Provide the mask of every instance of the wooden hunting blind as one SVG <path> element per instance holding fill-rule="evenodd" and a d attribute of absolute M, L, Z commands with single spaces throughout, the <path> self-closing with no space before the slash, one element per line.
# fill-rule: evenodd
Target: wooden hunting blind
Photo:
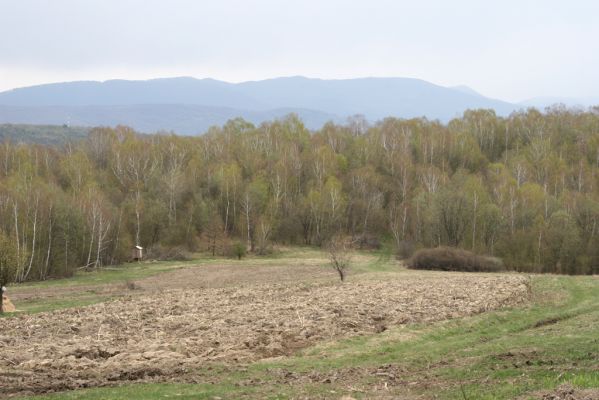
<path fill-rule="evenodd" d="M 141 261 L 143 258 L 143 247 L 136 245 L 132 250 L 132 260 L 137 261 Z"/>

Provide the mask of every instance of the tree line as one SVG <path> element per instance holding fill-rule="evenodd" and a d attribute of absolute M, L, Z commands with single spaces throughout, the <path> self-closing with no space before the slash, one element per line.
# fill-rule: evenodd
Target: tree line
<path fill-rule="evenodd" d="M 148 249 L 167 248 L 203 249 L 219 254 L 240 243 L 256 254 L 268 251 L 272 243 L 321 245 L 334 235 L 348 235 L 358 243 L 391 242 L 401 254 L 416 248 L 448 245 L 502 258 L 508 267 L 523 271 L 581 274 L 599 273 L 599 107 L 585 111 L 554 107 L 543 113 L 533 109 L 498 118 L 492 110 L 471 110 L 446 124 L 421 118 L 408 120 L 388 118 L 371 126 L 358 115 L 342 125 L 330 123 L 311 133 L 295 115 L 256 126 L 238 118 L 194 138 L 170 134 L 140 135 L 128 127 L 94 128 L 84 140 L 57 146 L 3 142 L 0 149 L 0 235 L 9 239 L 17 266 L 16 281 L 37 280 L 69 275 L 79 268 L 93 268 L 127 261 L 135 244 Z"/>

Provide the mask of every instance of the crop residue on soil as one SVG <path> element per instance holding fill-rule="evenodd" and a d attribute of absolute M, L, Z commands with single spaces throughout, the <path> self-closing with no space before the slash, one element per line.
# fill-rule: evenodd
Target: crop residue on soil
<path fill-rule="evenodd" d="M 341 285 L 335 282 L 308 285 L 298 284 L 266 284 L 235 288 L 175 289 L 129 297 L 97 305 L 5 319 L 0 334 L 0 394 L 31 392 L 35 393 L 105 385 L 121 381 L 162 381 L 183 379 L 196 369 L 214 361 L 230 363 L 245 363 L 268 357 L 286 355 L 320 341 L 383 331 L 389 327 L 412 322 L 429 322 L 475 314 L 524 301 L 529 293 L 526 279 L 516 275 L 487 276 L 447 273 L 423 277 L 411 276 L 383 281 L 358 280 Z"/>

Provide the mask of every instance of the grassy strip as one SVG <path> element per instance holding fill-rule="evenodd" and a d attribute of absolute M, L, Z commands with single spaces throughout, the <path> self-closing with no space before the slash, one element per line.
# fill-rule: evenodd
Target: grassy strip
<path fill-rule="evenodd" d="M 122 282 L 129 280 L 137 280 L 181 268 L 222 263 L 246 265 L 257 265 L 280 264 L 281 260 L 287 258 L 293 259 L 302 258 L 322 258 L 325 265 L 327 261 L 325 255 L 317 249 L 309 247 L 301 248 L 288 249 L 263 256 L 251 256 L 240 260 L 196 254 L 193 260 L 185 261 L 147 261 L 139 263 L 127 263 L 115 266 L 102 268 L 90 271 L 80 270 L 73 277 L 12 285 L 9 290 L 15 290 L 33 288 L 41 288 L 63 286 L 76 286 L 99 285 Z"/>
<path fill-rule="evenodd" d="M 195 259 L 190 261 L 147 262 L 124 264 L 118 266 L 102 268 L 95 270 L 88 271 L 82 270 L 77 272 L 73 277 L 61 279 L 57 279 L 28 283 L 12 286 L 10 290 L 16 290 L 30 288 L 40 288 L 66 286 L 100 285 L 123 281 L 140 279 L 176 269 L 202 264 L 210 261 L 210 259 Z"/>
<path fill-rule="evenodd" d="M 153 262 L 126 264 L 116 267 L 104 268 L 87 272 L 80 271 L 74 277 L 62 279 L 44 281 L 11 286 L 10 292 L 35 288 L 41 289 L 54 287 L 58 288 L 63 287 L 76 288 L 81 285 L 81 290 L 73 290 L 65 291 L 62 297 L 36 298 L 21 300 L 16 303 L 19 310 L 15 313 L 0 314 L 0 318 L 6 318 L 25 313 L 29 314 L 90 305 L 100 303 L 115 298 L 115 295 L 102 295 L 90 290 L 89 286 L 93 287 L 117 283 L 123 283 L 123 288 L 126 281 L 133 281 L 156 275 L 165 272 L 209 262 L 209 259 L 180 262 Z"/>
<path fill-rule="evenodd" d="M 68 308 L 82 307 L 103 302 L 111 299 L 113 296 L 106 296 L 91 294 L 78 294 L 78 295 L 65 298 L 39 299 L 21 301 L 17 312 L 12 314 L 0 314 L 0 318 L 7 318 L 22 314 L 28 314 L 51 311 Z"/>

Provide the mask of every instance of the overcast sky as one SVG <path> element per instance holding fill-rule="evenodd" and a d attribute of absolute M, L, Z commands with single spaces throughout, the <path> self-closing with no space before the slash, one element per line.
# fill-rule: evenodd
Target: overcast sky
<path fill-rule="evenodd" d="M 177 76 L 209 77 L 234 82 L 295 75 L 323 78 L 344 78 L 374 76 L 419 78 L 446 86 L 465 84 L 488 96 L 513 101 L 539 96 L 599 97 L 599 0 L 500 0 L 493 1 L 471 0 L 290 0 L 0 0 L 0 90 L 42 83 L 77 80 L 136 79 Z"/>

